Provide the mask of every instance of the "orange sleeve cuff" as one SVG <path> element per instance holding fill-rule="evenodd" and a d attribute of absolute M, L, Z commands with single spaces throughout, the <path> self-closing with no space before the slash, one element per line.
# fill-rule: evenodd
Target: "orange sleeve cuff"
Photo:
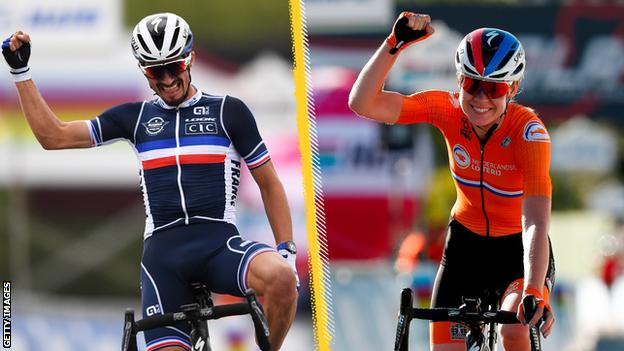
<path fill-rule="evenodd" d="M 527 177 L 524 182 L 524 197 L 534 195 L 541 196 L 545 196 L 552 199 L 552 185 L 550 177 L 540 176 L 542 177 Z"/>

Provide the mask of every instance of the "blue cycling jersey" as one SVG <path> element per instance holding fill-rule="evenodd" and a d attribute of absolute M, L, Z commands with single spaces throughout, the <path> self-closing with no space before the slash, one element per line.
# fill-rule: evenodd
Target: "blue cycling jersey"
<path fill-rule="evenodd" d="M 110 109 L 88 122 L 93 147 L 125 138 L 134 148 L 140 164 L 140 175 L 146 213 L 145 239 L 159 230 L 196 222 L 215 221 L 235 224 L 235 202 L 239 185 L 242 158 L 250 170 L 259 167 L 271 159 L 258 131 L 253 115 L 242 101 L 230 96 L 212 96 L 198 91 L 193 97 L 176 107 L 168 106 L 160 97 L 150 101 L 123 104 Z"/>

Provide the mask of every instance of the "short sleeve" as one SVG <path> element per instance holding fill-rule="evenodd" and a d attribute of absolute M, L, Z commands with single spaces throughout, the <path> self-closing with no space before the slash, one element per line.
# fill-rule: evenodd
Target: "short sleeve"
<path fill-rule="evenodd" d="M 134 130 L 137 122 L 140 117 L 142 103 L 127 103 L 110 108 L 95 118 L 87 121 L 90 133 L 92 146 L 98 146 L 110 143 L 120 139 L 125 139 L 134 142 Z"/>
<path fill-rule="evenodd" d="M 233 97 L 227 96 L 224 101 L 222 120 L 224 128 L 237 151 L 245 161 L 249 169 L 258 168 L 266 163 L 271 159 L 269 153 L 258 130 L 256 122 L 253 115 L 247 106 L 240 100 Z"/>
<path fill-rule="evenodd" d="M 527 121 L 522 128 L 522 135 L 516 149 L 516 161 L 523 173 L 523 190 L 524 196 L 539 195 L 550 197 L 552 196 L 552 185 L 549 173 L 550 166 L 551 148 L 550 137 L 546 128 L 539 118 L 535 116 Z"/>
<path fill-rule="evenodd" d="M 449 121 L 451 117 L 455 115 L 460 108 L 458 97 L 452 92 L 437 90 L 427 90 L 403 97 L 403 103 L 399 118 L 395 124 L 429 123 L 443 130 L 445 125 Z"/>

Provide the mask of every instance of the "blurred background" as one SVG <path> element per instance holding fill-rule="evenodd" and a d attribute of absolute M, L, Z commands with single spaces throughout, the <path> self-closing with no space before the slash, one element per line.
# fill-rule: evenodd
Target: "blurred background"
<path fill-rule="evenodd" d="M 543 342 L 546 350 L 624 350 L 624 282 L 622 278 L 624 257 L 624 99 L 624 4 L 620 1 L 521 1 L 307 0 L 306 7 L 322 169 L 332 281 L 336 350 L 389 350 L 393 345 L 401 287 L 412 287 L 419 306 L 428 306 L 432 283 L 443 248 L 447 221 L 455 196 L 443 139 L 437 130 L 427 125 L 385 126 L 356 117 L 347 107 L 348 93 L 358 73 L 389 32 L 398 14 L 404 10 L 430 14 L 436 31 L 432 37 L 405 50 L 392 70 L 386 87 L 406 94 L 425 89 L 457 90 L 453 56 L 462 36 L 479 27 L 499 27 L 515 33 L 524 45 L 527 55 L 527 72 L 517 99 L 520 103 L 535 108 L 548 127 L 552 138 L 552 176 L 554 190 L 551 235 L 557 266 L 557 284 L 551 300 L 558 320 L 553 335 Z M 428 323 L 413 321 L 411 334 L 413 350 L 425 350 L 428 343 Z"/>
<path fill-rule="evenodd" d="M 129 306 L 140 312 L 139 271 L 144 221 L 144 212 L 135 155 L 126 143 L 117 143 L 94 150 L 44 151 L 35 140 L 20 111 L 14 87 L 5 64 L 0 81 L 0 278 L 12 281 L 12 350 L 119 350 L 124 310 Z M 91 119 L 115 104 L 152 98 L 152 94 L 133 57 L 130 48 L 130 33 L 134 25 L 146 15 L 164 11 L 174 12 L 184 17 L 194 32 L 197 60 L 192 70 L 193 83 L 205 92 L 217 95 L 229 94 L 241 98 L 251 108 L 287 192 L 293 216 L 295 237 L 299 247 L 298 263 L 302 286 L 297 320 L 285 342 L 284 350 L 312 350 L 312 330 L 307 283 L 307 249 L 304 222 L 301 170 L 297 135 L 288 2 L 276 0 L 257 2 L 231 0 L 226 2 L 122 0 L 23 0 L 0 3 L 0 32 L 3 39 L 19 29 L 30 32 L 33 44 L 30 65 L 34 79 L 52 108 L 62 120 Z M 243 175 L 238 204 L 239 231 L 246 237 L 273 244 L 273 239 L 256 186 L 248 175 Z M 212 346 L 219 350 L 253 350 L 253 335 L 248 318 L 240 317 L 211 322 Z"/>

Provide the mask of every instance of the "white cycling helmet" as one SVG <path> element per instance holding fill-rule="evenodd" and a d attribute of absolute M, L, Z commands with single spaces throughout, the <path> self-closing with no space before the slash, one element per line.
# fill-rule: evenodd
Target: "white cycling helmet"
<path fill-rule="evenodd" d="M 141 65 L 164 62 L 187 56 L 192 51 L 193 41 L 192 33 L 189 26 L 185 20 L 181 17 L 172 13 L 158 13 L 143 18 L 135 27 L 132 33 L 131 47 L 134 55 Z"/>
<path fill-rule="evenodd" d="M 526 64 L 524 50 L 521 43 L 515 36 L 508 32 L 503 30 L 492 28 L 481 28 L 471 32 L 463 38 L 456 51 L 455 63 L 457 71 L 465 75 L 476 79 L 499 82 L 507 82 L 522 80 Z"/>

